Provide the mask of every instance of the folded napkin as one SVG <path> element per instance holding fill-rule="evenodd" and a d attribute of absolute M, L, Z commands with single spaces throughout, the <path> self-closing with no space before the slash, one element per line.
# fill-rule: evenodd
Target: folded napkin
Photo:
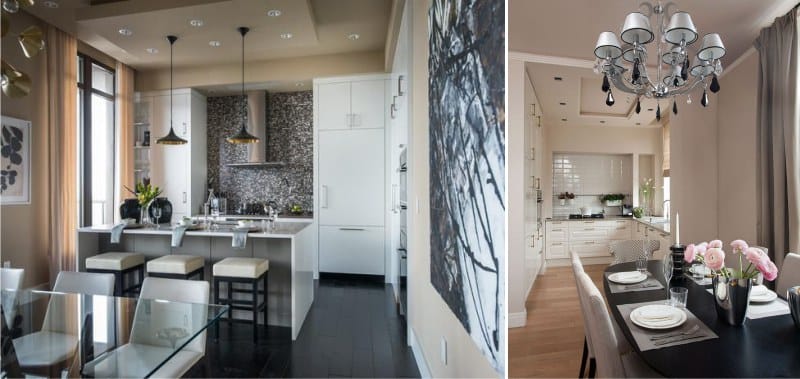
<path fill-rule="evenodd" d="M 186 231 L 189 226 L 187 225 L 177 225 L 172 229 L 171 247 L 180 247 L 182 244 L 182 240 Z"/>
<path fill-rule="evenodd" d="M 120 241 L 123 230 L 128 224 L 128 223 L 124 220 L 119 223 L 116 224 L 111 228 L 110 243 L 114 244 L 118 244 Z"/>
<path fill-rule="evenodd" d="M 680 318 L 680 314 L 673 308 L 661 307 L 652 307 L 648 306 L 647 308 L 635 310 L 637 319 L 650 325 L 656 326 L 673 324 Z"/>
<path fill-rule="evenodd" d="M 758 285 L 752 287 L 750 295 L 753 296 L 762 296 L 766 295 L 769 291 L 769 290 L 766 286 L 762 285 Z"/>
<path fill-rule="evenodd" d="M 786 302 L 781 299 L 775 299 L 777 300 L 767 303 L 750 303 L 747 312 L 747 317 L 751 319 L 755 319 L 789 314 L 790 310 Z"/>
<path fill-rule="evenodd" d="M 249 228 L 234 228 L 232 231 L 233 234 L 232 239 L 232 247 L 235 248 L 241 249 L 245 248 L 246 243 L 247 239 L 247 235 L 249 231 Z"/>
<path fill-rule="evenodd" d="M 644 275 L 638 271 L 632 271 L 628 272 L 621 272 L 617 273 L 616 278 L 617 278 L 621 280 L 631 280 L 640 278 Z"/>

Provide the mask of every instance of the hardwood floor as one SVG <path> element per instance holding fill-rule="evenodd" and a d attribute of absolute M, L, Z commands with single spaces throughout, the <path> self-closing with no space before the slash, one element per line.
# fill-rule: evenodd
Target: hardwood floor
<path fill-rule="evenodd" d="M 219 340 L 215 342 L 211 335 L 207 340 L 206 362 L 201 361 L 185 377 L 419 377 L 419 373 L 410 347 L 405 344 L 405 325 L 397 314 L 395 302 L 389 285 L 356 279 L 323 279 L 319 280 L 314 302 L 296 342 L 290 340 L 290 328 L 277 327 L 261 328 L 257 345 L 252 343 L 252 326 L 244 323 L 233 323 L 229 328 L 226 322 L 221 323 Z"/>
<path fill-rule="evenodd" d="M 509 344 L 508 348 L 509 366 L 509 377 L 578 377 L 584 337 L 583 323 L 574 276 L 571 267 L 550 267 L 545 274 L 538 277 L 526 302 L 527 320 L 525 327 L 509 329 Z M 583 268 L 601 289 L 603 272 L 607 265 L 589 265 Z"/>

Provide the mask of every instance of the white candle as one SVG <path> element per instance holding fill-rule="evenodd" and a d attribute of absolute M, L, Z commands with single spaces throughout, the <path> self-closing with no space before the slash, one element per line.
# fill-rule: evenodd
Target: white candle
<path fill-rule="evenodd" d="M 675 235 L 675 245 L 679 245 L 680 244 L 679 227 L 679 215 L 676 211 Z"/>

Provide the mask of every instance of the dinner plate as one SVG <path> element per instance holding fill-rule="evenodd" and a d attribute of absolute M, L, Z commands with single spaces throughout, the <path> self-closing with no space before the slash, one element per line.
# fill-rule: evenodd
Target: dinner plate
<path fill-rule="evenodd" d="M 635 309 L 631 312 L 630 317 L 631 321 L 636 325 L 648 329 L 670 329 L 682 325 L 688 318 L 686 314 L 682 309 L 662 304 L 650 304 Z M 662 315 L 662 318 L 657 318 Z"/>
<path fill-rule="evenodd" d="M 690 267 L 689 271 L 694 274 L 697 274 L 705 276 L 711 274 L 711 270 L 706 266 L 702 265 L 704 266 L 694 266 Z"/>
<path fill-rule="evenodd" d="M 749 300 L 751 302 L 764 303 L 773 301 L 777 298 L 777 294 L 769 289 L 762 285 L 754 286 L 751 290 Z"/>
<path fill-rule="evenodd" d="M 638 283 L 643 281 L 647 279 L 647 275 L 641 273 L 637 271 L 632 271 L 628 272 L 619 272 L 608 275 L 608 280 L 615 283 L 624 284 L 629 284 Z"/>

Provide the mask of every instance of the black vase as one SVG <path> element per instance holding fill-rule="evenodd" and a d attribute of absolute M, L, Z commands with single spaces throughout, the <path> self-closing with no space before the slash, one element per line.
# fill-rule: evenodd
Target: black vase
<path fill-rule="evenodd" d="M 159 224 L 171 223 L 172 211 L 173 211 L 171 202 L 164 197 L 160 197 L 155 199 L 149 208 L 149 215 L 152 221 Z M 157 220 L 154 215 L 154 210 L 155 206 L 161 208 L 161 217 Z"/>
<path fill-rule="evenodd" d="M 132 198 L 134 199 L 125 199 L 119 208 L 120 214 L 121 219 L 131 218 L 136 220 L 138 222 L 140 218 L 141 208 L 138 202 L 138 199 Z"/>

